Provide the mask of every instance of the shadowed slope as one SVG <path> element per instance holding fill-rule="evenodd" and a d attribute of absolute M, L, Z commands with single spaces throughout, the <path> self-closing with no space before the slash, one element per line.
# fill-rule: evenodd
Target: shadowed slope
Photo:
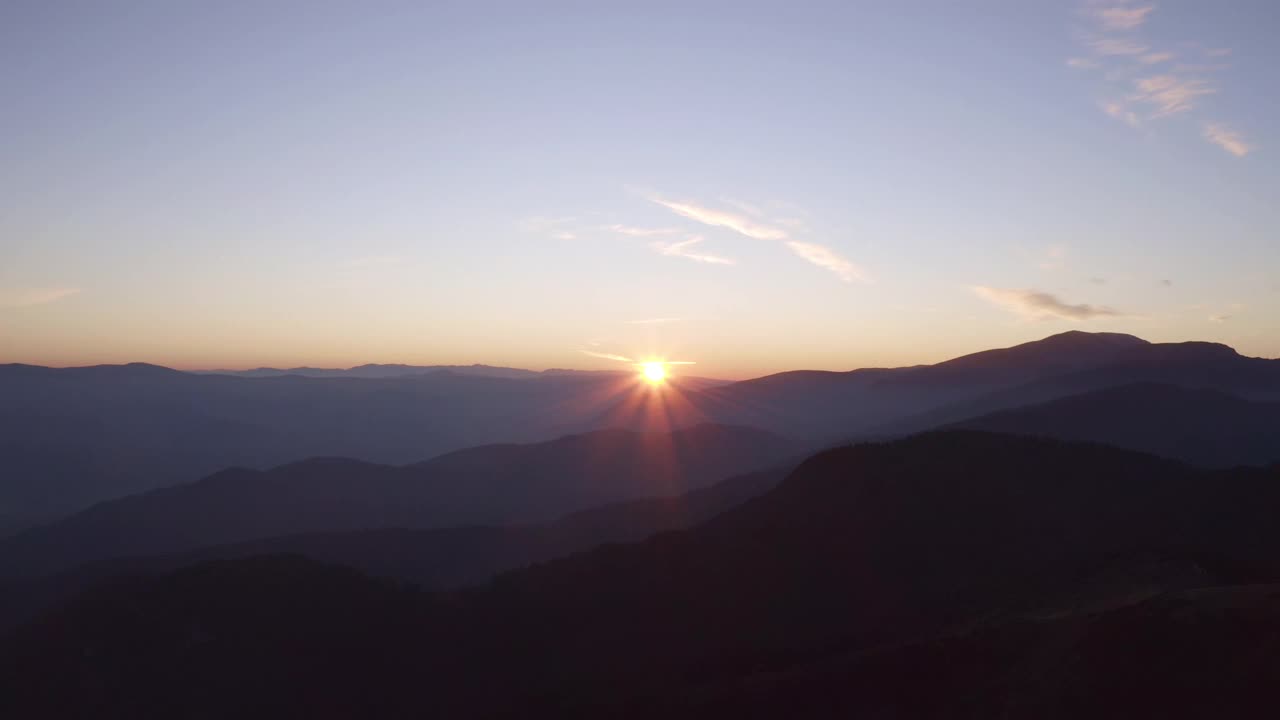
<path fill-rule="evenodd" d="M 841 373 L 804 371 L 782 373 L 707 390 L 704 394 L 716 401 L 715 407 L 742 412 L 743 421 L 767 428 L 786 427 L 826 435 L 853 432 L 934 408 L 1047 377 L 1104 366 L 1149 343 L 1127 334 L 1069 332 L 1007 348 L 982 351 L 936 364 L 890 369 L 864 369 Z"/>
<path fill-rule="evenodd" d="M 893 660 L 892 647 L 923 646 L 1030 617 L 1070 617 L 1086 608 L 1117 608 L 1166 589 L 1280 578 L 1280 532 L 1272 521 L 1280 496 L 1275 473 L 1264 471 L 1203 472 L 1177 463 L 1104 447 L 970 432 L 951 432 L 824 452 L 803 463 L 776 489 L 689 531 L 663 534 L 636 545 L 607 547 L 503 576 L 488 587 L 403 602 L 387 591 L 365 590 L 347 606 L 322 600 L 323 618 L 305 613 L 295 619 L 285 608 L 315 592 L 304 569 L 281 572 L 252 560 L 198 568 L 85 596 L 73 607 L 20 630 L 0 655 L 0 709 L 59 707 L 65 717 L 91 707 L 107 717 L 153 713 L 230 712 L 261 717 L 317 708 L 317 696 L 334 695 L 336 717 L 360 697 L 378 710 L 410 716 L 428 711 L 453 717 L 614 716 L 624 708 L 664 707 L 702 696 L 715 699 L 719 690 L 790 669 L 804 673 L 824 658 L 885 655 L 884 678 L 937 678 L 939 691 L 963 689 L 967 675 L 894 675 L 911 667 Z M 987 661 L 997 672 L 1004 657 L 1036 674 L 1018 681 L 1031 690 L 1072 680 L 1055 663 L 1026 663 L 1054 646 L 1033 636 L 1026 642 L 981 641 L 973 649 L 937 657 Z M 1143 698 L 1153 711 L 1176 709 L 1152 689 L 1198 666 L 1176 655 L 1175 665 L 1155 666 Z M 1138 655 L 1113 666 L 1162 657 L 1160 644 L 1130 644 Z M 820 713 L 802 694 L 783 694 L 775 701 Z M 278 666 L 265 683 L 252 682 L 254 668 Z M 298 642 L 314 655 L 307 663 L 292 664 Z M 1256 676 L 1241 686 L 1260 694 L 1267 679 Z M 360 627 L 392 617 L 397 630 Z M 1014 696 L 999 683 L 989 691 L 1001 702 Z M 1144 634 L 1141 618 L 1121 625 Z M 251 632 L 258 623 L 276 624 L 263 634 Z"/>
<path fill-rule="evenodd" d="M 998 411 L 1038 404 L 1074 395 L 1131 384 L 1154 383 L 1193 389 L 1211 389 L 1258 401 L 1280 401 L 1280 360 L 1244 357 L 1225 345 L 1200 342 L 1137 345 L 1126 350 L 1105 364 L 1093 368 L 1051 375 L 1029 382 L 1008 386 L 949 403 L 897 420 L 888 420 L 866 433 L 873 437 L 897 437 L 957 423 Z"/>
<path fill-rule="evenodd" d="M 1264 465 L 1280 459 L 1280 403 L 1250 402 L 1222 392 L 1156 384 L 1134 384 L 1067 397 L 1039 405 L 1004 411 L 958 423 L 961 428 L 1055 437 L 1060 439 L 1093 441 L 1170 457 L 1206 466 L 1228 467 L 1241 464 Z"/>
<path fill-rule="evenodd" d="M 409 582 L 426 589 L 448 589 L 486 581 L 501 572 L 591 549 L 602 544 L 635 541 L 666 531 L 694 526 L 771 489 L 788 473 L 791 464 L 771 470 L 736 476 L 682 495 L 630 500 L 573 513 L 546 525 L 452 527 L 426 530 L 399 528 L 307 533 L 215 546 L 178 554 L 110 559 L 43 578 L 0 585 L 0 632 L 34 616 L 38 611 L 63 602 L 92 583 L 112 576 L 170 570 L 210 560 L 290 554 L 357 569 L 375 576 Z"/>
<path fill-rule="evenodd" d="M 200 481 L 107 502 L 48 526 L 30 530 L 0 542 L 0 570 L 12 575 L 47 572 L 83 562 L 116 556 L 170 553 L 211 545 L 304 532 L 399 527 L 413 528 L 548 521 L 566 513 L 605 503 L 660 494 L 679 494 L 733 475 L 769 466 L 797 452 L 789 440 L 745 427 L 701 426 L 673 433 L 593 432 L 539 444 L 488 446 L 450 454 L 413 466 L 395 467 L 338 458 L 317 458 L 263 472 L 239 469 L 225 470 Z"/>

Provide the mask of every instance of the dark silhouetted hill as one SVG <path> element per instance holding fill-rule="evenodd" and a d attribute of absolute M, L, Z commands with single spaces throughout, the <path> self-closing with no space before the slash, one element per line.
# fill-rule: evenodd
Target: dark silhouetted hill
<path fill-rule="evenodd" d="M 1228 467 L 1241 464 L 1266 465 L 1280 459 L 1280 403 L 1251 402 L 1222 392 L 1151 383 L 1121 386 L 1072 396 L 1029 407 L 1003 411 L 959 423 L 958 428 L 1047 436 L 1070 440 L 1090 441 L 1143 451 L 1210 467 Z"/>
<path fill-rule="evenodd" d="M 826 437 L 831 435 L 895 437 L 927 430 L 1002 409 L 1021 406 L 1081 392 L 1135 382 L 1163 382 L 1191 387 L 1217 387 L 1259 396 L 1280 397 L 1280 361 L 1245 358 L 1226 347 L 1207 343 L 1153 344 L 1130 335 L 1073 331 L 1009 348 L 983 351 L 933 365 L 891 369 L 867 369 L 841 373 L 804 371 L 784 373 L 705 390 L 706 406 L 738 417 L 740 421 L 767 428 L 789 427 L 792 433 Z"/>
<path fill-rule="evenodd" d="M 1255 401 L 1280 401 L 1280 360 L 1244 357 L 1225 345 L 1197 342 L 1135 345 L 1123 351 L 1106 363 L 1092 368 L 1045 376 L 1029 382 L 1014 384 L 957 401 L 942 404 L 929 410 L 895 420 L 886 419 L 883 423 L 866 431 L 867 436 L 889 437 L 902 436 L 969 420 L 998 411 L 1034 405 L 1074 395 L 1131 384 L 1154 383 L 1193 389 L 1215 390 Z"/>
<path fill-rule="evenodd" d="M 491 366 L 482 364 L 464 365 L 437 365 L 425 366 L 401 364 L 367 364 L 349 368 L 316 368 L 312 367 L 276 368 L 264 367 L 247 370 L 217 370 L 197 371 L 201 374 L 211 374 L 258 378 L 291 375 L 307 377 L 338 377 L 380 379 L 403 377 L 445 371 L 461 375 L 515 379 L 525 379 L 535 377 L 539 374 L 535 371 L 516 368 Z"/>
<path fill-rule="evenodd" d="M 678 495 L 734 475 L 772 466 L 799 450 L 791 441 L 748 427 L 702 425 L 670 433 L 643 433 L 609 430 L 564 437 L 547 443 L 486 446 L 444 455 L 412 466 L 393 467 L 340 458 L 316 458 L 263 471 L 228 469 L 196 482 L 105 502 L 55 523 L 0 540 L 0 573 L 8 575 L 48 572 L 88 561 L 120 556 L 171 553 L 213 545 L 305 532 L 544 522 L 570 512 L 612 502 L 658 495 Z"/>
<path fill-rule="evenodd" d="M 504 575 L 487 586 L 461 592 L 416 595 L 298 559 L 261 558 L 222 562 L 104 585 L 9 635 L 0 647 L 0 713 L 67 717 L 352 715 L 480 717 L 767 716 L 928 716 L 1093 716 L 1089 708 L 1113 716 L 1202 716 L 1214 700 L 1229 712 L 1275 696 L 1277 614 L 1271 590 L 1231 588 L 1280 578 L 1280 532 L 1272 521 L 1280 496 L 1280 477 L 1263 469 L 1204 471 L 1134 452 L 1044 439 L 958 431 L 827 451 L 805 461 L 777 488 L 688 531 L 665 533 L 633 545 L 612 545 Z"/>
<path fill-rule="evenodd" d="M 266 555 L 295 555 L 361 570 L 373 576 L 408 582 L 425 589 L 452 589 L 489 580 L 497 573 L 591 549 L 602 544 L 638 541 L 660 532 L 692 527 L 771 489 L 788 473 L 791 464 L 769 470 L 736 476 L 681 495 L 629 500 L 576 512 L 544 525 L 482 526 L 429 529 L 393 528 L 307 533 L 208 547 L 182 553 L 110 559 L 38 579 L 0 583 L 0 633 L 45 609 L 63 601 L 97 581 L 117 575 L 171 570 L 203 562 Z"/>
<path fill-rule="evenodd" d="M 1266 717 L 1280 697 L 1280 585 L 1247 585 L 1165 592 L 1143 600 L 1095 612 L 1023 619 L 872 652 L 826 652 L 785 667 L 764 667 L 701 688 L 695 693 L 675 694 L 610 709 L 614 718 L 814 718 L 851 717 L 985 720 L 1000 717 L 1068 720 L 1081 717 L 1120 719 L 1143 717 L 1214 719 Z"/>

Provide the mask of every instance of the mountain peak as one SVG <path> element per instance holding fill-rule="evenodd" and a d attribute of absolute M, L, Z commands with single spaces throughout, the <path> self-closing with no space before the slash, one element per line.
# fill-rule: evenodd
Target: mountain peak
<path fill-rule="evenodd" d="M 1146 364 L 1166 367 L 1212 365 L 1236 361 L 1244 358 L 1235 349 L 1225 344 L 1200 341 L 1151 344 L 1133 356 L 1132 360 Z"/>
<path fill-rule="evenodd" d="M 963 356 L 941 363 L 933 367 L 1006 369 L 1016 367 L 1042 366 L 1061 368 L 1081 368 L 1102 364 L 1135 347 L 1148 346 L 1149 342 L 1135 336 L 1118 333 L 1092 333 L 1080 331 L 1068 331 L 1040 339 L 1005 348 L 984 351 Z"/>
<path fill-rule="evenodd" d="M 125 364 L 105 364 L 68 368 L 62 370 L 84 374 L 99 375 L 114 377 L 143 378 L 154 377 L 170 377 L 187 375 L 184 372 L 163 366 L 142 362 L 134 362 Z"/>
<path fill-rule="evenodd" d="M 1028 344 L 1045 343 L 1089 343 L 1093 344 L 1100 343 L 1133 346 L 1150 344 L 1148 341 L 1130 334 L 1106 332 L 1091 332 L 1076 330 L 1071 330 L 1055 334 Z"/>

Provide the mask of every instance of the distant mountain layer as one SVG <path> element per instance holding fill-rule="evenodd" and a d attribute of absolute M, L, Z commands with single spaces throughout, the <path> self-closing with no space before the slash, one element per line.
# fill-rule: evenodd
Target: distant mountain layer
<path fill-rule="evenodd" d="M 0 582 L 0 633 L 46 608 L 64 601 L 94 582 L 115 576 L 169 570 L 208 561 L 267 555 L 295 555 L 357 569 L 374 576 L 410 582 L 424 589 L 451 589 L 487 581 L 499 573 L 579 552 L 607 543 L 634 542 L 662 532 L 695 526 L 776 486 L 792 467 L 789 463 L 774 469 L 735 476 L 684 494 L 624 501 L 572 513 L 554 522 L 541 525 L 477 526 L 430 529 L 391 528 L 303 533 L 215 546 L 180 553 L 108 559 L 39 579 Z"/>
<path fill-rule="evenodd" d="M 1172 385 L 1147 383 L 1110 388 L 1054 400 L 1043 404 L 998 412 L 956 424 L 963 428 L 1097 442 L 1175 458 L 1203 466 L 1224 467 L 1243 464 L 1264 465 L 1280 461 L 1280 403 L 1251 402 L 1219 391 L 1184 388 Z"/>
<path fill-rule="evenodd" d="M 899 436 L 927 430 L 995 411 L 1123 384 L 1149 382 L 1218 389 L 1254 399 L 1280 399 L 1280 361 L 1242 357 L 1229 347 L 1208 343 L 1153 344 L 1126 334 L 1069 332 L 1010 348 L 980 352 L 934 365 L 892 369 L 870 369 L 839 373 L 793 372 L 708 389 L 702 394 L 716 400 L 716 408 L 734 408 L 743 422 L 771 429 L 788 426 L 792 433 L 828 437 Z"/>
<path fill-rule="evenodd" d="M 455 449 L 496 442 L 533 442 L 605 428 L 666 432 L 703 423 L 748 425 L 808 441 L 813 447 L 854 438 L 903 436 L 1004 410 L 1125 384 L 1151 382 L 1218 390 L 1256 401 L 1280 401 L 1280 361 L 1242 357 L 1226 346 L 1207 343 L 1153 344 L 1128 335 L 1070 332 L 1009 348 L 981 352 L 929 366 L 837 372 L 797 371 L 729 384 L 697 377 L 678 377 L 655 389 L 631 373 L 528 372 L 499 368 L 438 368 L 417 374 L 412 366 L 366 366 L 341 373 L 394 374 L 385 378 L 197 375 L 143 364 L 60 369 L 18 365 L 0 367 L 0 469 L 15 480 L 0 485 L 0 533 L 81 509 L 101 500 L 197 479 L 227 467 L 267 468 L 308 457 L 336 455 L 396 466 Z"/>
<path fill-rule="evenodd" d="M 872 433 L 883 436 L 903 435 L 936 428 L 1001 410 L 1026 406 L 1097 390 L 1137 383 L 1156 383 L 1195 389 L 1211 389 L 1258 401 L 1280 401 L 1280 360 L 1243 357 L 1226 345 L 1198 342 L 1168 344 L 1151 344 L 1134 348 L 1096 367 L 1057 374 L 1049 374 L 1027 382 L 1012 384 L 939 405 L 925 411 L 897 419 L 885 418 L 881 424 L 871 429 Z"/>
<path fill-rule="evenodd" d="M 1033 438 L 958 431 L 827 451 L 805 461 L 778 487 L 689 531 L 666 533 L 637 544 L 608 546 L 505 575 L 485 587 L 454 593 L 422 594 L 338 568 L 280 556 L 215 562 L 160 575 L 119 579 L 90 590 L 65 607 L 17 630 L 0 645 L 0 713 L 16 717 L 366 716 L 531 717 L 1011 717 L 1243 716 L 1280 696 L 1280 618 L 1273 589 L 1255 586 L 1280 580 L 1279 475 L 1262 469 L 1207 471 L 1133 452 Z"/>
<path fill-rule="evenodd" d="M 266 367 L 244 370 L 215 370 L 193 371 L 197 374 L 214 374 L 247 377 L 277 377 L 287 375 L 324 378 L 344 377 L 351 378 L 385 379 L 442 372 L 479 377 L 492 377 L 512 379 L 526 379 L 549 375 L 582 373 L 583 374 L 596 374 L 592 371 L 563 370 L 559 369 L 539 371 L 479 364 L 465 365 L 435 365 L 425 366 L 401 364 L 367 364 L 349 368 L 328 368 L 298 367 L 283 369 Z"/>
<path fill-rule="evenodd" d="M 281 377 L 248 378 L 184 373 L 149 364 L 56 369 L 22 365 L 0 365 L 0 492 L 0 535 L 110 498 L 191 481 L 232 466 L 262 469 L 314 456 L 346 456 L 377 463 L 404 464 L 452 450 L 493 442 L 532 442 L 618 425 L 632 429 L 668 431 L 710 420 L 706 417 L 672 414 L 673 403 L 656 402 L 655 393 L 632 373 L 548 373 L 525 379 L 476 376 L 445 371 L 385 379 Z M 695 378 L 678 378 L 668 382 L 668 394 L 679 396 L 716 383 Z"/>
<path fill-rule="evenodd" d="M 84 562 L 120 556 L 171 553 L 209 546 L 306 532 L 544 522 L 574 511 L 623 500 L 685 493 L 731 476 L 771 466 L 795 454 L 800 448 L 779 436 L 746 427 L 702 425 L 670 433 L 641 433 L 616 430 L 598 431 L 537 444 L 485 446 L 443 455 L 415 465 L 395 467 L 338 458 L 317 458 L 264 471 L 229 469 L 194 482 L 106 502 L 47 526 L 35 528 L 0 541 L 0 576 L 49 572 Z"/>

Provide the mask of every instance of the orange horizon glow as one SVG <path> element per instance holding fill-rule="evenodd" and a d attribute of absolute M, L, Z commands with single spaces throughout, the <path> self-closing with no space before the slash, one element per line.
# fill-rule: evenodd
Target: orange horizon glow
<path fill-rule="evenodd" d="M 1050 336 L 1056 328 L 1033 326 L 1009 326 L 1004 334 L 990 339 L 973 337 L 951 343 L 952 337 L 938 337 L 935 343 L 905 343 L 902 338 L 865 339 L 862 345 L 844 350 L 785 347 L 786 355 L 772 346 L 725 345 L 692 348 L 681 342 L 678 357 L 698 356 L 697 369 L 680 370 L 669 366 L 686 363 L 662 360 L 663 354 L 655 348 L 628 355 L 629 362 L 607 361 L 582 362 L 579 351 L 534 353 L 488 352 L 486 348 L 467 348 L 441 353 L 399 352 L 383 346 L 361 345 L 357 351 L 349 348 L 306 347 L 298 350 L 265 340 L 251 347 L 232 344 L 207 348 L 197 342 L 174 348 L 157 341 L 137 346 L 107 344 L 80 347 L 74 350 L 11 343 L 16 338 L 0 326 L 0 364 L 21 363 L 60 368 L 142 362 L 188 372 L 204 372 L 212 370 L 240 371 L 266 367 L 285 369 L 300 367 L 346 369 L 367 364 L 403 364 L 417 366 L 481 364 L 539 371 L 550 369 L 593 371 L 615 369 L 644 382 L 640 366 L 642 362 L 663 362 L 668 371 L 666 385 L 684 374 L 727 381 L 740 381 L 783 372 L 801 370 L 840 372 L 861 368 L 892 368 L 935 363 L 995 347 L 1008 347 Z M 1149 342 L 1161 343 L 1211 339 L 1229 344 L 1245 355 L 1265 358 L 1280 357 L 1280 349 L 1253 346 L 1242 338 L 1154 332 L 1133 332 Z"/>

